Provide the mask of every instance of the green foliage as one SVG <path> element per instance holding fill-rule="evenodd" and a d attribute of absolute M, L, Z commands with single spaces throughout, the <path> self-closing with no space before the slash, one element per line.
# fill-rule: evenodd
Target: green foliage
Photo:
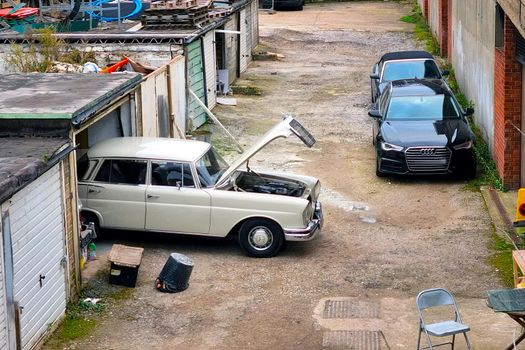
<path fill-rule="evenodd" d="M 484 140 L 484 135 L 474 122 L 472 118 L 469 118 L 469 122 L 472 129 L 476 136 L 476 141 L 474 145 L 474 153 L 478 167 L 481 171 L 479 177 L 469 182 L 466 189 L 475 190 L 479 190 L 480 185 L 489 185 L 498 190 L 505 191 L 501 178 L 499 176 L 495 163 L 492 158 L 490 150 L 487 144 Z M 461 91 L 455 77 L 455 71 L 451 64 L 447 64 L 444 69 L 450 71 L 447 80 L 448 84 L 454 93 L 458 101 L 464 109 L 474 107 L 473 102 L 466 97 Z"/>
<path fill-rule="evenodd" d="M 72 49 L 68 47 L 64 41 L 57 38 L 55 34 L 55 30 L 51 27 L 41 29 L 37 29 L 27 33 L 29 44 L 25 49 L 22 45 L 14 44 L 11 45 L 11 51 L 6 60 L 8 64 L 13 66 L 18 72 L 40 72 L 45 73 L 52 72 L 53 63 L 58 61 L 73 64 L 83 64 L 89 61 L 94 61 L 95 57 L 94 52 L 82 52 L 77 49 Z M 38 40 L 38 44 L 34 43 Z"/>
<path fill-rule="evenodd" d="M 401 17 L 400 20 L 406 23 L 410 23 L 414 24 L 414 36 L 417 42 L 422 42 L 425 47 L 425 49 L 434 55 L 438 55 L 440 51 L 439 43 L 433 36 L 427 23 L 423 15 L 419 6 L 414 2 L 411 14 L 406 16 Z"/>
<path fill-rule="evenodd" d="M 78 303 L 70 303 L 67 307 L 66 316 L 59 326 L 54 334 L 53 338 L 49 339 L 46 344 L 52 348 L 59 349 L 63 348 L 62 344 L 88 336 L 94 330 L 98 323 L 98 315 L 105 309 L 105 305 L 103 303 L 99 302 L 95 304 L 84 301 L 83 296 Z"/>
<path fill-rule="evenodd" d="M 60 57 L 60 61 L 72 64 L 78 64 L 82 65 L 86 63 L 87 62 L 92 62 L 96 61 L 95 51 L 81 51 L 76 48 L 66 52 Z"/>
<path fill-rule="evenodd" d="M 262 95 L 262 93 L 261 89 L 255 86 L 242 86 L 232 85 L 231 87 L 232 91 L 234 94 L 247 95 L 253 95 L 258 96 Z"/>
<path fill-rule="evenodd" d="M 512 255 L 513 245 L 495 233 L 494 232 L 492 239 L 492 245 L 491 247 L 494 252 L 489 261 L 492 266 L 497 270 L 505 286 L 512 288 L 513 286 L 513 270 Z"/>

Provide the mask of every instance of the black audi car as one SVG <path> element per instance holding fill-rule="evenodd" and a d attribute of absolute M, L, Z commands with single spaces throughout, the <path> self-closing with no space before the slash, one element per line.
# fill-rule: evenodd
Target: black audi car
<path fill-rule="evenodd" d="M 397 52 L 390 52 L 383 55 L 373 67 L 370 77 L 371 81 L 371 98 L 373 103 L 382 92 L 385 86 L 391 81 L 403 79 L 423 79 L 442 79 L 449 71 L 441 71 L 438 66 L 432 55 L 425 51 L 399 51 Z"/>
<path fill-rule="evenodd" d="M 369 112 L 370 116 L 374 118 L 373 135 L 373 141 L 376 151 L 376 175 L 381 176 L 387 174 L 442 174 L 455 173 L 470 178 L 475 177 L 476 165 L 473 150 L 473 145 L 475 138 L 466 117 L 475 111 L 471 108 L 463 110 L 445 82 L 441 80 L 411 79 L 390 82 Z"/>

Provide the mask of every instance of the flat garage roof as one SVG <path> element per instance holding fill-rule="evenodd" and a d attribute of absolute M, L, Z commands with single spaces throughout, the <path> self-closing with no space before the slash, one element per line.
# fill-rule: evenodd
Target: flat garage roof
<path fill-rule="evenodd" d="M 10 137 L 8 138 L 0 138 L 0 204 L 26 185 L 34 180 L 53 165 L 54 160 L 60 160 L 56 156 L 56 152 L 62 149 L 70 143 L 69 139 L 59 138 L 21 137 Z M 68 154 L 64 154 L 60 157 L 64 157 Z"/>
<path fill-rule="evenodd" d="M 76 119 L 80 118 L 79 122 L 88 117 L 94 111 L 130 90 L 140 83 L 142 75 L 134 73 L 93 74 L 95 73 L 77 74 L 43 73 L 20 73 L 2 75 L 0 82 L 0 119 Z"/>

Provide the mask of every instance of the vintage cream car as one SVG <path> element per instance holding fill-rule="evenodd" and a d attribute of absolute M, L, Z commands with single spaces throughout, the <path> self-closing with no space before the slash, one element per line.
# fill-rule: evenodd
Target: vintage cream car
<path fill-rule="evenodd" d="M 95 145 L 79 163 L 79 194 L 82 204 L 83 215 L 100 227 L 107 228 L 165 232 L 216 237 L 224 237 L 230 234 L 236 234 L 240 245 L 248 255 L 258 257 L 269 257 L 278 253 L 284 241 L 305 241 L 313 239 L 320 230 L 323 222 L 322 210 L 319 202 L 320 184 L 317 178 L 290 174 L 282 175 L 257 173 L 249 168 L 248 161 L 259 150 L 274 139 L 295 134 L 310 148 L 316 141 L 293 117 L 286 117 L 229 166 L 206 142 L 157 138 L 126 137 L 110 139 Z M 247 171 L 238 170 L 245 163 Z"/>

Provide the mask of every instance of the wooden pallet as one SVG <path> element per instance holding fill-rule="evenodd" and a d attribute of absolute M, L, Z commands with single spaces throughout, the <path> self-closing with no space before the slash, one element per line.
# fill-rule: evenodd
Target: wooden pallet
<path fill-rule="evenodd" d="M 178 24 L 170 23 L 172 24 L 164 23 L 159 23 L 149 22 L 143 26 L 143 29 L 148 30 L 173 30 L 182 29 L 186 30 L 193 29 L 199 29 L 206 25 L 208 23 L 206 22 L 196 23 L 192 24 L 188 24 L 176 23 Z"/>
<path fill-rule="evenodd" d="M 220 11 L 222 10 L 216 11 L 217 10 L 212 10 L 207 13 L 207 18 L 211 19 L 216 18 L 226 17 L 229 12 L 230 11 Z"/>
<path fill-rule="evenodd" d="M 166 1 L 155 1 L 151 3 L 150 8 L 155 10 L 160 9 L 164 10 L 165 9 L 185 9 L 195 7 L 197 6 L 197 0 L 170 0 Z"/>

